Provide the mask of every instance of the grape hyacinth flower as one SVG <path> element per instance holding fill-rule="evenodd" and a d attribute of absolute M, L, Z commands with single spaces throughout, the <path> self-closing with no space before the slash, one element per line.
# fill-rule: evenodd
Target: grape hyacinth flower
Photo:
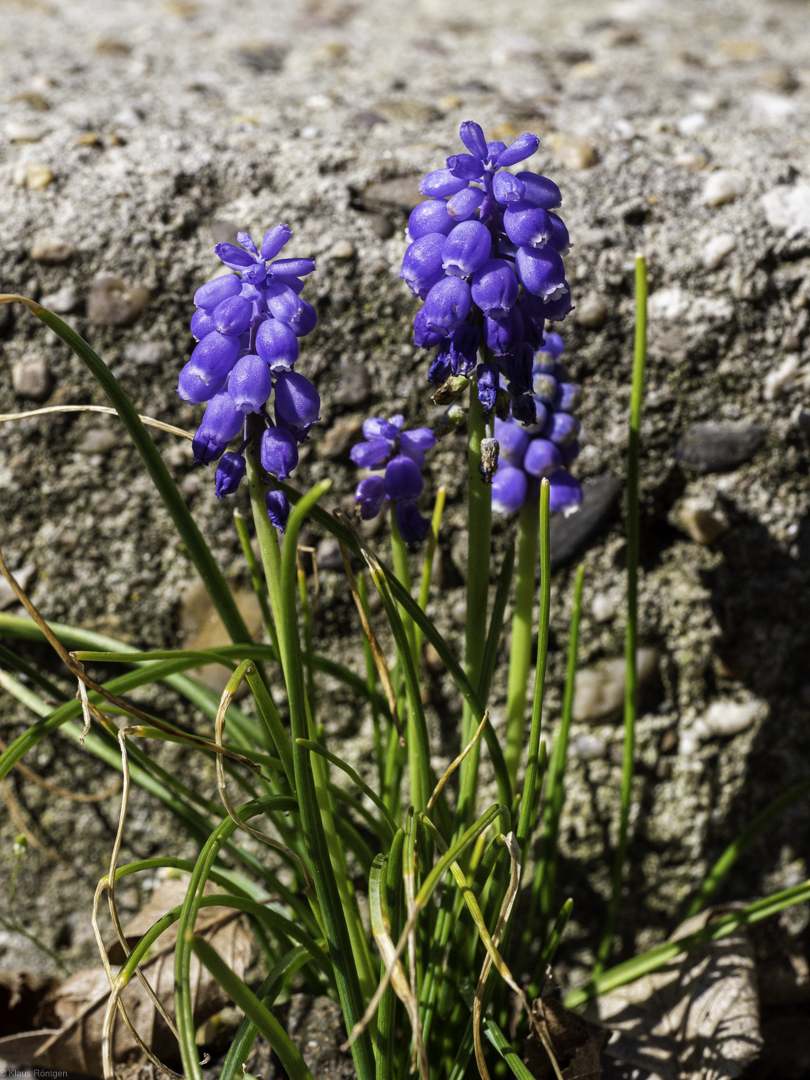
<path fill-rule="evenodd" d="M 387 420 L 377 417 L 367 419 L 363 424 L 364 441 L 354 445 L 350 454 L 352 461 L 359 466 L 373 471 L 384 470 L 384 476 L 370 475 L 359 482 L 355 494 L 355 510 L 363 520 L 375 518 L 389 502 L 393 504 L 397 524 L 405 544 L 411 544 L 423 540 L 429 531 L 430 523 L 419 511 L 416 502 L 424 486 L 421 470 L 425 459 L 425 451 L 435 445 L 436 439 L 431 429 L 421 428 L 402 431 L 404 417 L 398 414 Z"/>
<path fill-rule="evenodd" d="M 495 419 L 494 430 L 500 448 L 498 468 L 492 480 L 492 507 L 503 515 L 514 513 L 521 507 L 542 477 L 547 477 L 550 485 L 550 510 L 568 515 L 578 509 L 582 501 L 582 490 L 579 482 L 566 468 L 578 456 L 580 423 L 573 414 L 581 400 L 580 387 L 568 381 L 567 372 L 558 359 L 563 351 L 562 338 L 557 334 L 548 332 L 545 346 L 535 353 L 532 371 L 532 397 L 536 413 L 535 423 L 526 426 L 520 425 L 512 415 L 505 420 Z"/>
<path fill-rule="evenodd" d="M 193 298 L 197 309 L 191 321 L 191 330 L 198 343 L 179 377 L 178 394 L 190 404 L 208 403 L 193 442 L 194 460 L 206 465 L 219 459 L 215 483 L 219 499 L 236 491 L 247 469 L 245 450 L 251 440 L 258 439 L 262 467 L 278 480 L 287 478 L 298 462 L 298 445 L 307 439 L 311 426 L 319 419 L 320 397 L 311 382 L 293 369 L 299 354 L 299 338 L 311 333 L 318 320 L 313 306 L 300 298 L 304 278 L 316 268 L 310 258 L 278 258 L 291 236 L 289 226 L 280 223 L 266 233 L 259 249 L 246 231 L 237 235 L 239 246 L 223 243 L 216 245 L 216 255 L 233 272 L 216 278 L 200 287 Z M 267 496 L 268 513 L 274 525 L 283 530 L 289 510 L 287 496 L 275 488 Z M 227 445 L 242 432 L 240 449 L 226 452 Z M 267 411 L 272 396 L 273 418 Z"/>
<path fill-rule="evenodd" d="M 414 320 L 414 343 L 421 348 L 439 347 L 428 374 L 429 381 L 443 385 L 436 399 L 443 404 L 456 397 L 477 365 L 478 348 L 482 346 L 482 362 L 478 368 L 478 396 L 487 415 L 495 409 L 505 375 L 515 417 L 532 425 L 537 419 L 529 386 L 513 376 L 526 367 L 520 351 L 525 344 L 535 350 L 543 346 L 545 320 L 561 321 L 572 307 L 562 256 L 569 252 L 569 236 L 565 224 L 555 211 L 561 203 L 560 189 L 550 179 L 529 171 L 506 172 L 537 152 L 538 136 L 525 133 L 509 146 L 499 142 L 487 142 L 481 126 L 469 120 L 461 125 L 460 138 L 468 152 L 446 158 L 446 166 L 424 176 L 419 189 L 427 198 L 410 213 L 407 236 L 411 242 L 405 254 L 400 275 L 424 304 Z"/>

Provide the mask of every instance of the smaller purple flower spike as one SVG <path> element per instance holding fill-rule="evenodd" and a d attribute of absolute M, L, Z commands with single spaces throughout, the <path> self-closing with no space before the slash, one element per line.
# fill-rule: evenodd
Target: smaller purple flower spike
<path fill-rule="evenodd" d="M 229 394 L 225 391 L 217 394 L 210 401 L 205 411 L 202 422 L 196 432 L 192 444 L 195 462 L 199 462 L 207 465 L 221 456 L 227 445 L 242 430 L 244 416 L 235 406 Z"/>
<path fill-rule="evenodd" d="M 503 515 L 508 515 L 520 509 L 526 498 L 528 483 L 526 475 L 522 469 L 506 463 L 500 464 L 492 479 L 492 507 L 494 511 Z"/>
<path fill-rule="evenodd" d="M 360 481 L 356 489 L 354 500 L 355 504 L 355 509 L 360 518 L 364 520 L 370 520 L 377 516 L 380 512 L 386 499 L 386 489 L 384 479 L 379 476 L 369 476 Z"/>
<path fill-rule="evenodd" d="M 409 217 L 407 233 L 412 242 L 430 233 L 439 233 L 446 236 L 454 227 L 456 222 L 450 211 L 449 203 L 441 199 L 427 199 L 412 210 Z"/>
<path fill-rule="evenodd" d="M 285 529 L 289 515 L 290 509 L 289 500 L 285 492 L 278 489 L 273 489 L 267 492 L 265 499 L 267 512 L 273 526 L 283 533 Z"/>
<path fill-rule="evenodd" d="M 240 454 L 227 450 L 221 457 L 215 476 L 215 493 L 218 499 L 236 492 L 246 472 L 246 459 Z"/>
<path fill-rule="evenodd" d="M 549 477 L 550 491 L 550 512 L 555 513 L 561 513 L 566 517 L 577 510 L 582 503 L 583 495 L 580 482 L 564 469 L 560 469 Z"/>
<path fill-rule="evenodd" d="M 281 480 L 286 479 L 297 465 L 298 461 L 298 446 L 294 435 L 285 428 L 276 426 L 265 430 L 261 436 L 260 451 L 261 464 L 266 471 Z"/>
<path fill-rule="evenodd" d="M 557 386 L 556 392 L 553 401 L 554 406 L 556 410 L 567 413 L 573 412 L 580 406 L 582 399 L 582 392 L 580 386 L 572 383 L 561 382 Z"/>
<path fill-rule="evenodd" d="M 546 333 L 546 342 L 540 351 L 548 354 L 555 362 L 564 353 L 564 343 L 560 334 L 553 332 Z M 538 363 L 541 357 L 538 357 Z"/>
<path fill-rule="evenodd" d="M 398 414 L 389 420 L 379 417 L 368 418 L 363 425 L 363 433 L 367 440 L 352 447 L 351 457 L 355 464 L 372 469 L 385 468 L 384 476 L 370 476 L 360 481 L 355 491 L 355 508 L 360 517 L 367 520 L 376 516 L 389 501 L 393 504 L 399 529 L 406 544 L 415 543 L 427 534 L 429 523 L 417 509 L 416 500 L 425 485 L 420 471 L 424 463 L 424 452 L 435 444 L 436 438 L 431 429 L 423 428 L 402 431 L 403 417 Z"/>

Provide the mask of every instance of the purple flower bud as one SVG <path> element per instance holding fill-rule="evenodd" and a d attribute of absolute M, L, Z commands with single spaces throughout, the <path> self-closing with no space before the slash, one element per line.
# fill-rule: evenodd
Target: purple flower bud
<path fill-rule="evenodd" d="M 290 508 L 289 499 L 285 492 L 277 489 L 273 489 L 268 492 L 265 498 L 267 511 L 272 525 L 281 532 L 284 532 L 289 516 Z"/>
<path fill-rule="evenodd" d="M 232 371 L 228 380 L 228 391 L 236 407 L 244 414 L 259 412 L 266 403 L 272 390 L 272 380 L 270 370 L 266 362 L 254 354 L 247 354 L 238 361 Z"/>
<path fill-rule="evenodd" d="M 435 284 L 428 293 L 423 310 L 427 329 L 435 331 L 442 331 L 446 334 L 451 332 L 465 320 L 469 312 L 471 300 L 470 287 L 463 279 L 456 277 L 446 277 Z"/>
<path fill-rule="evenodd" d="M 393 500 L 415 500 L 422 491 L 424 484 L 420 468 L 411 458 L 405 455 L 398 455 L 388 462 L 385 472 L 385 487 L 387 495 Z"/>
<path fill-rule="evenodd" d="M 263 262 L 254 262 L 249 266 L 241 270 L 242 281 L 256 286 L 261 285 L 267 278 L 268 272 Z"/>
<path fill-rule="evenodd" d="M 406 250 L 399 276 L 404 280 L 414 295 L 425 298 L 433 286 L 444 277 L 442 261 L 442 253 L 446 238 L 442 233 L 428 233 L 411 243 Z"/>
<path fill-rule="evenodd" d="M 566 316 L 575 307 L 572 303 L 570 291 L 566 283 L 566 292 L 557 298 L 546 303 L 544 314 L 546 319 L 552 321 L 562 321 Z"/>
<path fill-rule="evenodd" d="M 427 377 L 429 382 L 439 384 L 444 383 L 452 374 L 452 370 L 450 356 L 451 338 L 444 338 L 440 345 L 436 355 L 431 362 Z"/>
<path fill-rule="evenodd" d="M 225 265 L 232 269 L 241 271 L 256 265 L 255 258 L 249 253 L 241 248 L 228 243 L 220 243 L 215 246 L 215 253 Z"/>
<path fill-rule="evenodd" d="M 273 262 L 269 268 L 273 275 L 300 277 L 306 276 L 315 270 L 315 262 L 310 258 L 299 258 L 295 259 L 280 259 Z"/>
<path fill-rule="evenodd" d="M 252 314 L 252 304 L 240 295 L 225 298 L 214 310 L 211 316 L 215 329 L 222 334 L 238 336 L 248 328 Z"/>
<path fill-rule="evenodd" d="M 421 428 L 403 432 L 400 438 L 400 453 L 410 458 L 421 468 L 424 463 L 424 451 L 435 445 L 436 439 L 432 430 L 428 428 Z"/>
<path fill-rule="evenodd" d="M 446 164 L 448 169 L 454 177 L 462 178 L 466 181 L 480 179 L 484 171 L 483 161 L 479 158 L 466 154 L 449 156 L 446 160 Z"/>
<path fill-rule="evenodd" d="M 448 275 L 460 277 L 469 277 L 488 260 L 491 250 L 492 240 L 489 230 L 481 223 L 473 220 L 461 223 L 444 239 L 442 249 L 442 266 Z"/>
<path fill-rule="evenodd" d="M 488 152 L 487 144 L 483 130 L 480 125 L 472 121 L 466 121 L 461 124 L 459 134 L 461 141 L 474 157 L 482 159 L 486 159 Z"/>
<path fill-rule="evenodd" d="M 393 441 L 399 437 L 404 421 L 404 415 L 396 414 L 389 419 L 378 417 L 367 418 L 363 423 L 362 428 L 363 434 L 366 439 L 384 439 Z"/>
<path fill-rule="evenodd" d="M 218 499 L 236 492 L 242 479 L 246 472 L 246 460 L 242 455 L 231 451 L 226 451 L 220 460 L 215 477 L 215 493 Z"/>
<path fill-rule="evenodd" d="M 385 482 L 382 477 L 372 476 L 362 479 L 356 489 L 354 498 L 355 510 L 362 520 L 369 520 L 377 516 L 380 512 L 386 497 Z"/>
<path fill-rule="evenodd" d="M 500 141 L 492 141 L 487 144 L 487 159 L 490 163 L 494 163 L 500 153 L 506 149 L 506 144 Z"/>
<path fill-rule="evenodd" d="M 562 466 L 562 458 L 559 448 L 552 442 L 543 438 L 537 438 L 530 442 L 523 461 L 523 467 L 525 471 L 538 478 L 551 475 Z"/>
<path fill-rule="evenodd" d="M 297 316 L 291 320 L 288 324 L 295 334 L 299 337 L 304 337 L 313 331 L 317 323 L 317 314 L 315 308 L 306 301 L 299 301 L 300 305 L 300 310 Z"/>
<path fill-rule="evenodd" d="M 514 419 L 524 426 L 525 430 L 531 433 L 539 430 L 537 422 L 537 416 L 538 408 L 537 399 L 530 395 L 521 395 L 512 399 L 511 404 L 511 411 Z M 545 419 L 545 412 L 543 416 Z"/>
<path fill-rule="evenodd" d="M 562 260 L 555 250 L 547 245 L 541 249 L 522 247 L 518 249 L 516 260 L 517 271 L 524 288 L 529 292 L 541 297 L 545 301 L 557 299 L 567 288 Z"/>
<path fill-rule="evenodd" d="M 555 409 L 567 413 L 573 412 L 581 404 L 582 396 L 581 387 L 576 384 L 563 382 L 558 385 L 557 392 L 554 401 L 554 405 Z"/>
<path fill-rule="evenodd" d="M 518 284 L 512 265 L 500 259 L 490 259 L 473 275 L 472 288 L 472 299 L 485 314 L 498 318 L 505 316 L 516 302 L 518 294 Z"/>
<path fill-rule="evenodd" d="M 580 449 L 580 444 L 578 440 L 574 440 L 574 441 L 560 449 L 563 465 L 567 466 L 573 462 L 579 455 Z"/>
<path fill-rule="evenodd" d="M 496 200 L 502 204 L 511 204 L 519 202 L 524 197 L 525 185 L 513 175 L 507 172 L 498 172 L 493 178 L 493 193 Z"/>
<path fill-rule="evenodd" d="M 301 374 L 291 371 L 279 374 L 276 380 L 274 402 L 276 411 L 285 423 L 292 428 L 301 429 L 309 426 L 319 419 L 320 399 L 318 392 L 310 381 Z"/>
<path fill-rule="evenodd" d="M 446 167 L 429 173 L 419 183 L 419 191 L 426 196 L 435 197 L 444 197 L 452 195 L 466 187 L 469 182 L 465 179 L 457 177 Z"/>
<path fill-rule="evenodd" d="M 579 420 L 567 413 L 561 412 L 554 412 L 548 416 L 542 430 L 542 435 L 546 438 L 551 440 L 559 446 L 563 446 L 570 443 L 576 439 L 580 431 L 581 425 Z"/>
<path fill-rule="evenodd" d="M 547 354 L 556 362 L 563 353 L 565 348 L 563 339 L 559 333 L 549 331 L 546 335 L 545 345 L 538 351 L 542 353 Z M 541 356 L 537 356 L 537 362 L 541 360 Z"/>
<path fill-rule="evenodd" d="M 554 249 L 558 251 L 561 255 L 568 255 L 570 246 L 570 239 L 568 230 L 563 221 L 558 215 L 552 212 L 547 212 L 551 223 L 551 234 L 548 241 Z"/>
<path fill-rule="evenodd" d="M 211 399 L 204 413 L 202 422 L 197 430 L 192 444 L 195 462 L 207 464 L 221 456 L 228 442 L 242 430 L 244 415 L 238 410 L 227 392 L 220 392 Z"/>
<path fill-rule="evenodd" d="M 517 467 L 521 466 L 530 438 L 524 428 L 511 417 L 506 420 L 501 420 L 496 417 L 494 423 L 494 434 L 500 446 L 500 458 L 506 462 Z"/>
<path fill-rule="evenodd" d="M 414 329 L 413 344 L 418 347 L 423 348 L 430 348 L 440 343 L 446 336 L 446 331 L 440 328 L 432 328 L 428 326 L 427 318 L 423 307 L 414 318 Z"/>
<path fill-rule="evenodd" d="M 284 323 L 277 319 L 267 319 L 260 324 L 256 337 L 256 351 L 270 366 L 274 371 L 291 369 L 299 355 L 299 344 L 295 333 Z"/>
<path fill-rule="evenodd" d="M 560 469 L 549 477 L 550 491 L 550 512 L 555 513 L 562 513 L 566 517 L 578 509 L 582 502 L 582 490 L 580 482 L 564 469 Z"/>
<path fill-rule="evenodd" d="M 550 404 L 553 403 L 557 392 L 558 383 L 554 376 L 549 373 L 535 369 L 533 372 L 533 392 L 539 399 Z"/>
<path fill-rule="evenodd" d="M 227 376 L 212 382 L 206 382 L 193 370 L 191 362 L 188 362 L 180 372 L 177 391 L 181 399 L 191 404 L 197 404 L 211 400 L 224 386 Z"/>
<path fill-rule="evenodd" d="M 379 468 L 386 463 L 392 452 L 391 444 L 385 439 L 375 438 L 368 441 L 361 442 L 352 447 L 350 453 L 351 460 L 360 467 L 371 469 Z"/>
<path fill-rule="evenodd" d="M 532 172 L 521 172 L 516 174 L 518 179 L 524 184 L 525 188 L 524 200 L 532 205 L 548 210 L 554 209 L 562 203 L 562 195 L 557 185 L 547 178 Z"/>
<path fill-rule="evenodd" d="M 273 282 L 276 284 L 283 284 L 290 288 L 298 295 L 302 292 L 304 284 L 299 277 L 289 274 L 273 273 Z"/>
<path fill-rule="evenodd" d="M 266 232 L 262 242 L 260 253 L 261 258 L 266 262 L 275 258 L 291 237 L 291 231 L 288 225 L 283 224 L 279 224 Z"/>
<path fill-rule="evenodd" d="M 478 364 L 478 398 L 485 412 L 490 412 L 494 408 L 499 387 L 499 373 L 497 365 L 493 363 Z"/>
<path fill-rule="evenodd" d="M 516 304 L 507 314 L 498 319 L 489 315 L 484 318 L 484 339 L 488 348 L 497 356 L 503 356 L 512 351 L 523 341 L 524 335 L 523 321 L 519 308 Z"/>
<path fill-rule="evenodd" d="M 528 487 L 526 475 L 523 470 L 508 464 L 500 464 L 492 479 L 492 508 L 495 512 L 505 515 L 513 513 L 520 509 L 525 501 Z"/>
<path fill-rule="evenodd" d="M 260 453 L 261 463 L 265 470 L 281 480 L 286 479 L 297 465 L 298 461 L 298 449 L 295 436 L 285 428 L 277 426 L 265 430 L 261 436 Z"/>
<path fill-rule="evenodd" d="M 499 153 L 496 163 L 500 169 L 512 166 L 530 157 L 537 152 L 539 141 L 537 135 L 523 134 L 504 150 Z"/>
<path fill-rule="evenodd" d="M 454 330 L 450 339 L 449 348 L 449 357 L 452 375 L 469 375 L 477 363 L 477 352 L 480 340 L 480 333 L 477 328 L 467 323 L 463 323 Z"/>
<path fill-rule="evenodd" d="M 457 193 L 448 200 L 446 205 L 448 214 L 453 222 L 460 222 L 469 219 L 484 201 L 485 195 L 483 190 L 476 187 L 468 187 Z"/>
<path fill-rule="evenodd" d="M 233 274 L 226 274 L 216 278 L 197 289 L 194 295 L 194 302 L 197 307 L 211 311 L 227 298 L 238 295 L 241 289 L 242 283 L 239 277 Z"/>
<path fill-rule="evenodd" d="M 237 233 L 237 240 L 239 244 L 254 256 L 258 256 L 259 252 L 249 233 L 245 231 L 241 231 Z"/>
<path fill-rule="evenodd" d="M 414 501 L 395 501 L 395 514 L 400 533 L 406 544 L 415 544 L 425 539 L 430 529 L 430 521 L 420 513 Z"/>
<path fill-rule="evenodd" d="M 202 380 L 209 383 L 218 382 L 229 373 L 236 361 L 239 351 L 239 342 L 237 337 L 222 334 L 216 331 L 212 331 L 198 343 L 193 351 L 187 367 Z"/>
<path fill-rule="evenodd" d="M 411 212 L 408 223 L 408 233 L 412 242 L 430 233 L 440 233 L 446 236 L 454 226 L 455 222 L 448 209 L 449 205 L 442 199 L 428 199 L 415 207 Z"/>
<path fill-rule="evenodd" d="M 299 315 L 303 302 L 295 292 L 286 285 L 280 284 L 273 280 L 267 287 L 265 294 L 267 309 L 273 317 L 288 325 Z"/>
<path fill-rule="evenodd" d="M 543 247 L 549 240 L 553 231 L 553 227 L 550 215 L 547 211 L 524 202 L 520 202 L 506 207 L 504 214 L 504 228 L 509 239 L 516 245 L 527 245 L 537 247 Z"/>
<path fill-rule="evenodd" d="M 508 355 L 505 359 L 506 372 L 510 383 L 510 392 L 515 396 L 532 393 L 532 373 L 533 351 L 529 345 L 523 342 L 513 354 Z"/>
<path fill-rule="evenodd" d="M 209 311 L 203 308 L 198 308 L 192 317 L 190 327 L 193 336 L 199 341 L 211 332 L 216 329 L 214 322 Z"/>

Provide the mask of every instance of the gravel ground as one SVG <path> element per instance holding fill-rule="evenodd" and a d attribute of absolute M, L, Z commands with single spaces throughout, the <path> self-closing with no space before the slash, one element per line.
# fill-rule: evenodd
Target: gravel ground
<path fill-rule="evenodd" d="M 807 482 L 810 372 L 805 337 L 810 276 L 810 11 L 800 2 L 575 0 L 563 5 L 444 0 L 272 3 L 141 0 L 0 0 L 0 285 L 59 309 L 106 359 L 141 412 L 189 428 L 199 415 L 173 393 L 188 350 L 192 290 L 216 270 L 211 242 L 287 220 L 295 231 L 290 254 L 314 254 L 319 268 L 305 294 L 318 307 L 319 328 L 304 344 L 300 366 L 320 387 L 325 409 L 299 475 L 302 482 L 332 477 L 335 504 L 349 502 L 354 480 L 346 456 L 364 413 L 404 409 L 416 423 L 436 418 L 425 388 L 426 358 L 409 343 L 414 303 L 396 277 L 417 177 L 457 150 L 458 123 L 472 117 L 506 141 L 527 129 L 541 135 L 541 150 L 528 165 L 557 179 L 574 245 L 568 265 L 577 310 L 564 326 L 571 371 L 585 389 L 580 476 L 592 480 L 594 534 L 585 545 L 584 683 L 574 731 L 560 879 L 577 903 L 562 971 L 574 977 L 593 943 L 609 875 L 604 851 L 615 829 L 622 735 L 610 708 L 617 681 L 608 662 L 622 653 L 622 516 L 606 477 L 622 478 L 632 339 L 632 255 L 647 252 L 651 277 L 650 363 L 644 425 L 641 621 L 650 677 L 639 742 L 629 903 L 620 928 L 624 952 L 660 941 L 715 856 L 772 797 L 806 775 L 810 751 L 807 606 L 810 566 Z M 5 423 L 0 448 L 0 541 L 11 568 L 25 572 L 43 614 L 152 648 L 193 636 L 204 618 L 184 600 L 194 575 L 135 456 L 113 421 L 89 414 Z M 89 901 L 112 842 L 118 799 L 80 806 L 57 799 L 16 775 L 10 787 L 44 851 L 33 850 L 21 870 L 17 907 L 72 967 L 93 961 Z M 104 403 L 75 357 L 27 312 L 0 307 L 0 413 L 53 404 Z M 463 624 L 464 525 L 460 439 L 453 436 L 432 453 L 432 484 L 447 483 L 449 500 L 434 607 L 439 624 L 457 641 Z M 724 895 L 744 899 L 806 878 L 810 812 L 800 805 L 783 815 L 736 869 Z M 216 504 L 210 476 L 192 468 L 187 443 L 155 437 L 233 587 L 247 587 L 228 505 Z M 316 632 L 318 648 L 347 656 L 344 634 L 358 632 L 329 540 L 319 548 L 323 587 Z M 572 571 L 570 526 L 558 526 L 549 725 L 557 720 Z M 55 783 L 102 791 L 112 774 L 59 738 L 42 745 L 30 764 Z M 427 671 L 436 763 L 449 759 L 461 706 L 445 676 Z M 131 853 L 180 850 L 173 824 L 137 795 L 127 838 Z M 368 760 L 369 724 L 328 685 L 328 735 L 360 764 Z M 50 963 L 13 934 L 0 934 L 0 966 L 49 971 Z M 180 752 L 165 759 L 213 793 L 214 776 Z M 0 735 L 9 741 L 28 717 L 3 696 Z M 3 816 L 0 858 L 7 867 L 17 824 Z M 143 896 L 135 885 L 122 899 L 134 910 Z M 152 707 L 170 708 L 170 693 L 149 697 Z M 495 530 L 502 551 L 513 526 Z"/>

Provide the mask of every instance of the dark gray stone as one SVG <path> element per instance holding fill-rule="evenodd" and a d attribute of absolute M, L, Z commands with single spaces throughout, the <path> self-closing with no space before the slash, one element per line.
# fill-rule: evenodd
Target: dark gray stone
<path fill-rule="evenodd" d="M 272 73 L 280 70 L 287 52 L 276 44 L 257 42 L 247 44 L 238 49 L 235 54 L 237 60 L 244 66 L 258 73 Z"/>
<path fill-rule="evenodd" d="M 613 513 L 621 487 L 620 482 L 611 475 L 584 480 L 583 485 L 583 503 L 577 512 L 566 518 L 558 515 L 552 518 L 550 529 L 551 557 L 552 572 L 563 565 L 589 543 Z"/>
<path fill-rule="evenodd" d="M 677 444 L 676 457 L 683 463 L 703 473 L 727 471 L 736 467 L 751 458 L 764 440 L 765 430 L 758 426 L 746 423 L 723 423 L 707 422 L 692 424 Z"/>

